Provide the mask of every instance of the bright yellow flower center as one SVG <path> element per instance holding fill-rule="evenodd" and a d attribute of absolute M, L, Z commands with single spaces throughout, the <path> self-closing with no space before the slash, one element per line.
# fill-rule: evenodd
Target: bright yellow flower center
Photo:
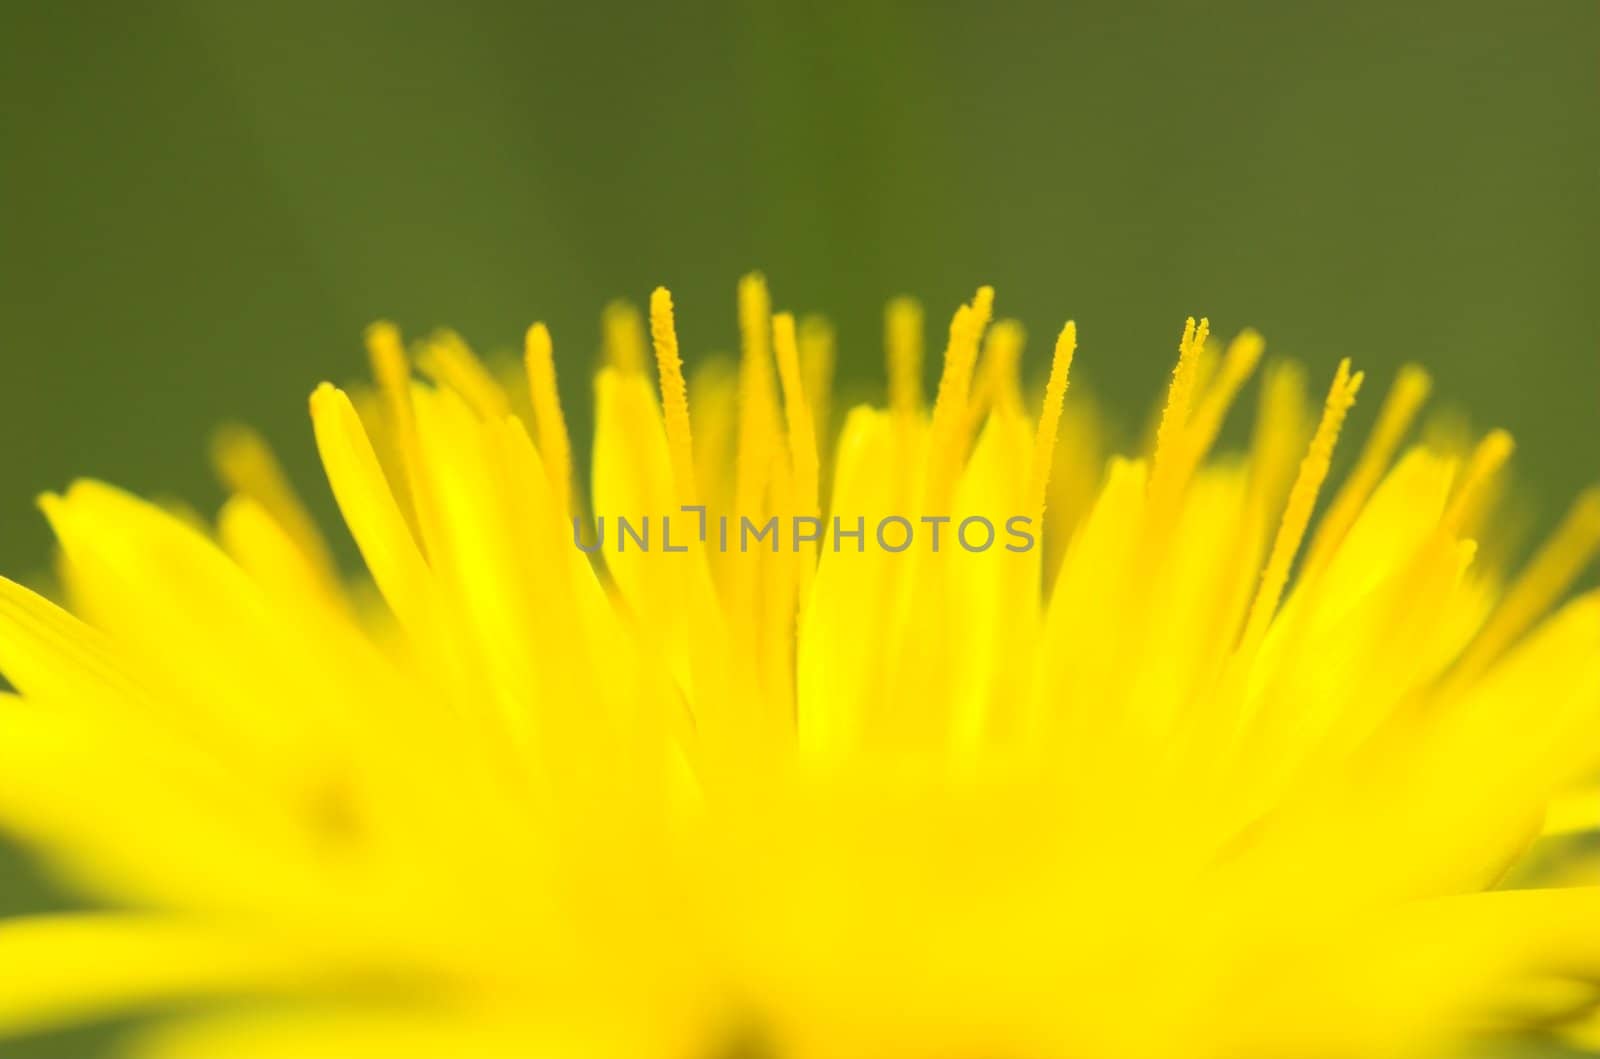
<path fill-rule="evenodd" d="M 1583 1020 L 1600 990 L 1600 890 L 1564 885 L 1561 833 L 1600 825 L 1600 795 L 1576 795 L 1600 762 L 1600 594 L 1560 603 L 1600 543 L 1600 491 L 1584 495 L 1549 543 L 1508 583 L 1474 543 L 1494 544 L 1509 436 L 1401 449 L 1430 387 L 1419 368 L 1402 370 L 1343 484 L 1327 489 L 1336 441 L 1364 378 L 1342 362 L 1317 411 L 1296 365 L 1268 363 L 1247 451 L 1213 457 L 1225 417 L 1264 356 L 1254 331 L 1217 346 L 1205 320 L 1187 323 L 1161 417 L 1138 455 L 1110 456 L 1093 405 L 1067 392 L 1077 330 L 1062 328 L 1040 400 L 1019 384 L 1024 335 L 983 288 L 953 315 L 932 408 L 922 395 L 923 311 L 902 299 L 887 311 L 888 406 L 853 406 L 832 430 L 834 335 L 823 321 L 773 312 L 762 279 L 739 284 L 740 359 L 684 369 L 669 295 L 605 311 L 590 490 L 577 489 L 548 330 L 532 326 L 521 362 L 485 363 L 449 332 L 407 347 L 390 324 L 368 331 L 375 387 L 313 394 L 314 431 L 331 487 L 371 579 L 348 583 L 265 444 L 243 429 L 221 435 L 215 461 L 231 495 L 212 530 L 91 481 L 41 501 L 59 540 L 69 611 L 0 580 L 0 668 L 18 692 L 0 697 L 0 820 L 101 909 L 0 922 L 0 1032 L 20 1032 L 113 1011 L 204 1000 L 135 1039 L 142 1055 L 568 1056 L 707 1059 L 749 1051 L 804 1059 L 1418 1054 L 1475 1034 Z"/>

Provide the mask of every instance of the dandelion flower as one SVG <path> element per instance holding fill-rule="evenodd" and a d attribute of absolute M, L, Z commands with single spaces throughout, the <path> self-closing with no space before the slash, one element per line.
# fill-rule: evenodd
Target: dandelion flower
<path fill-rule="evenodd" d="M 590 489 L 578 490 L 546 328 L 529 329 L 523 363 L 495 368 L 446 332 L 407 347 L 389 324 L 368 331 L 374 386 L 316 390 L 310 408 L 323 467 L 371 581 L 348 582 L 263 441 L 239 429 L 220 438 L 215 459 L 231 495 L 209 528 L 91 480 L 40 501 L 59 541 L 66 608 L 1 583 L 0 823 L 85 898 L 85 910 L 0 921 L 0 1033 L 19 1034 L 125 1011 L 161 1014 L 126 1043 L 139 1056 L 557 1056 L 599 1059 L 1375 1056 L 1426 1054 L 1486 1035 L 1555 1026 L 1582 1038 L 1600 991 L 1600 890 L 1547 865 L 1556 833 L 1600 824 L 1600 795 L 1582 795 L 1600 760 L 1600 593 L 1563 601 L 1600 540 L 1600 492 L 1584 495 L 1549 543 L 1514 576 L 1473 542 L 1496 539 L 1509 436 L 1495 431 L 1466 446 L 1404 444 L 1430 385 L 1419 368 L 1398 375 L 1347 477 L 1330 481 L 1335 442 L 1365 379 L 1342 363 L 1318 403 L 1294 364 L 1267 365 L 1247 450 L 1213 455 L 1223 420 L 1263 355 L 1256 333 L 1213 344 L 1206 321 L 1186 325 L 1159 422 L 1142 452 L 1108 458 L 1095 416 L 1067 393 L 1076 329 L 1062 329 L 1041 398 L 1020 386 L 1021 326 L 993 317 L 988 287 L 954 313 L 932 402 L 922 394 L 922 310 L 899 300 L 887 312 L 888 405 L 853 407 L 830 429 L 833 337 L 824 322 L 772 313 L 763 280 L 739 286 L 740 359 L 684 369 L 668 294 L 606 311 Z"/>

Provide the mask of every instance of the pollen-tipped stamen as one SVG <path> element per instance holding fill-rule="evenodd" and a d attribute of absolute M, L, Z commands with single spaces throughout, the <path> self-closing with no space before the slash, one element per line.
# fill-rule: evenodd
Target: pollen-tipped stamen
<path fill-rule="evenodd" d="M 1075 323 L 1069 320 L 1063 327 L 1056 341 L 1036 431 L 1030 471 L 1029 510 L 1037 521 L 1043 516 L 1055 448 L 1077 340 Z"/>
<path fill-rule="evenodd" d="M 664 420 L 677 492 L 683 502 L 693 503 L 696 492 L 687 389 L 675 326 L 673 306 L 670 294 L 666 288 L 658 287 L 652 293 L 650 303 L 650 330 L 658 371 Z"/>
<path fill-rule="evenodd" d="M 994 296 L 993 287 L 985 286 L 979 289 L 971 304 L 961 306 L 953 317 L 939 385 L 932 414 L 927 494 L 930 510 L 937 512 L 945 506 L 953 492 L 969 438 L 967 419 L 972 380 L 982 337 L 992 316 Z"/>
<path fill-rule="evenodd" d="M 1252 603 L 1240 647 L 1241 654 L 1258 645 L 1274 615 L 1286 584 L 1293 561 L 1310 520 L 1320 488 L 1326 478 L 1341 427 L 1364 379 L 1363 372 L 1351 373 L 1348 357 L 1340 363 L 1328 394 L 1321 419 L 1291 490 L 1258 591 Z"/>
<path fill-rule="evenodd" d="M 571 444 L 558 392 L 551 336 L 545 324 L 537 321 L 526 332 L 524 361 L 535 418 L 539 452 L 556 498 L 564 513 L 571 509 L 572 469 Z"/>
<path fill-rule="evenodd" d="M 1406 364 L 1396 377 L 1353 469 L 1331 501 L 1314 534 L 1303 569 L 1308 578 L 1321 570 L 1345 536 L 1388 469 L 1401 442 L 1431 391 L 1431 378 L 1422 368 Z"/>
<path fill-rule="evenodd" d="M 1191 316 L 1186 322 L 1177 360 L 1160 421 L 1151 472 L 1152 489 L 1168 471 L 1181 444 L 1198 375 L 1200 355 L 1209 333 L 1209 319 L 1202 318 L 1198 324 Z"/>

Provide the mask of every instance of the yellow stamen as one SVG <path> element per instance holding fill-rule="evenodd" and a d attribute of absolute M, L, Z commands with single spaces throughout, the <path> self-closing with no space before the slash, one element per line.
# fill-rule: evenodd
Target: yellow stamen
<path fill-rule="evenodd" d="M 1246 328 L 1231 341 L 1223 355 L 1218 376 L 1207 388 L 1187 427 L 1183 441 L 1185 476 L 1192 471 L 1210 451 L 1225 419 L 1240 390 L 1256 369 L 1264 350 L 1264 341 L 1258 332 Z"/>
<path fill-rule="evenodd" d="M 960 306 L 952 321 L 933 413 L 935 431 L 942 422 L 949 430 L 962 421 L 970 398 L 971 384 L 979 350 L 979 344 L 991 317 L 994 293 L 993 287 L 979 288 L 972 304 Z"/>
<path fill-rule="evenodd" d="M 1477 505 L 1488 485 L 1509 459 L 1515 447 L 1514 441 L 1507 431 L 1496 429 L 1487 434 L 1475 447 L 1462 479 L 1440 524 L 1452 532 L 1459 529 L 1468 513 Z"/>
<path fill-rule="evenodd" d="M 830 401 L 836 357 L 836 342 L 832 325 L 822 316 L 810 315 L 799 320 L 798 339 L 801 378 L 804 384 L 804 391 L 813 416 L 819 454 L 825 452 L 830 435 Z"/>
<path fill-rule="evenodd" d="M 364 337 L 373 376 L 377 383 L 388 419 L 395 449 L 401 458 L 404 473 L 390 484 L 417 546 L 426 556 L 428 547 L 423 525 L 422 499 L 417 484 L 421 463 L 414 409 L 411 398 L 411 371 L 398 328 L 388 321 L 378 321 L 367 327 Z"/>
<path fill-rule="evenodd" d="M 1351 373 L 1348 357 L 1340 363 L 1328 395 L 1320 422 L 1293 485 L 1259 589 L 1252 604 L 1240 651 L 1252 649 L 1264 635 L 1278 605 L 1294 559 L 1310 519 L 1321 486 L 1326 477 L 1341 427 L 1364 378 L 1363 372 Z"/>
<path fill-rule="evenodd" d="M 1232 400 L 1258 361 L 1263 344 L 1255 332 L 1244 332 L 1230 344 L 1227 364 L 1216 350 L 1208 345 L 1209 321 L 1202 318 L 1197 327 L 1188 320 L 1167 401 L 1159 423 L 1148 491 L 1149 498 L 1141 547 L 1145 555 L 1140 564 L 1148 575 L 1157 569 L 1179 512 L 1189 480 L 1214 440 Z M 1212 388 L 1209 382 L 1221 369 L 1223 375 Z M 1194 407 L 1196 393 L 1206 394 L 1198 407 Z"/>
<path fill-rule="evenodd" d="M 219 477 L 230 492 L 251 498 L 271 517 L 317 574 L 332 583 L 336 581 L 335 566 L 325 540 L 266 441 L 252 429 L 233 425 L 218 432 L 212 443 L 212 461 Z"/>
<path fill-rule="evenodd" d="M 778 428 L 773 385 L 770 297 L 764 278 L 757 272 L 741 278 L 738 290 L 738 304 L 742 351 L 740 369 L 740 399 L 736 467 L 735 508 L 739 515 L 756 515 L 761 508 Z"/>
<path fill-rule="evenodd" d="M 1250 451 L 1250 478 L 1248 504 L 1252 524 L 1264 535 L 1274 514 L 1279 511 L 1293 479 L 1296 463 L 1308 444 L 1313 429 L 1308 405 L 1304 370 L 1295 362 L 1281 361 L 1268 366 L 1263 378 Z"/>
<path fill-rule="evenodd" d="M 667 288 L 659 287 L 652 292 L 650 304 L 651 336 L 657 364 L 663 405 L 663 413 L 675 480 L 681 500 L 692 503 L 696 492 L 686 383 L 676 335 L 672 301 Z"/>
<path fill-rule="evenodd" d="M 571 505 L 570 493 L 572 486 L 571 445 L 558 393 L 551 337 L 545 323 L 537 322 L 527 330 L 525 341 L 525 366 L 536 422 L 539 452 L 554 493 L 564 513 Z"/>
<path fill-rule="evenodd" d="M 460 336 L 448 330 L 440 330 L 425 341 L 417 358 L 418 367 L 437 384 L 453 390 L 464 399 L 477 416 L 485 420 L 499 420 L 509 413 L 509 402 L 504 391 L 488 370 Z"/>
<path fill-rule="evenodd" d="M 1357 518 L 1366 502 L 1385 474 L 1399 445 L 1427 398 L 1431 387 L 1431 378 L 1418 366 L 1408 365 L 1402 368 L 1388 394 L 1354 468 L 1330 504 L 1313 537 L 1304 568 L 1306 577 L 1311 577 L 1326 564 Z"/>
<path fill-rule="evenodd" d="M 738 307 L 742 354 L 745 361 L 765 361 L 771 356 L 771 313 L 770 296 L 764 277 L 759 273 L 751 273 L 741 278 L 738 288 Z"/>
<path fill-rule="evenodd" d="M 934 511 L 940 510 L 948 499 L 960 469 L 968 438 L 967 414 L 972 376 L 978 354 L 979 344 L 992 312 L 993 287 L 981 287 L 971 304 L 961 306 L 953 317 L 939 386 L 932 417 L 932 434 L 927 495 Z"/>
<path fill-rule="evenodd" d="M 981 363 L 982 367 L 980 390 L 972 402 L 975 422 L 980 422 L 991 410 L 1010 414 L 1021 414 L 1020 362 L 1026 336 L 1021 324 L 1013 320 L 1001 320 L 991 328 L 984 345 Z"/>
<path fill-rule="evenodd" d="M 1158 429 L 1156 446 L 1152 468 L 1152 486 L 1163 475 L 1164 469 L 1169 467 L 1181 445 L 1199 369 L 1199 358 L 1209 332 L 1209 320 L 1202 318 L 1198 325 L 1192 317 L 1186 321 L 1184 333 L 1180 343 L 1179 355 Z"/>
<path fill-rule="evenodd" d="M 1218 342 L 1209 335 L 1197 352 L 1191 396 L 1192 400 L 1208 393 L 1212 387 L 1223 361 L 1223 352 Z"/>
<path fill-rule="evenodd" d="M 735 446 L 737 423 L 738 384 L 736 367 L 728 358 L 716 356 L 698 363 L 689 380 L 689 402 L 693 410 L 694 452 L 698 497 L 719 512 L 730 511 L 733 487 L 726 470 Z M 715 565 L 722 561 L 720 554 L 714 554 L 712 560 Z"/>
<path fill-rule="evenodd" d="M 1451 677 L 1457 687 L 1485 670 L 1566 591 L 1600 550 L 1600 487 L 1591 487 L 1579 496 L 1555 532 L 1515 580 L 1463 656 Z"/>
<path fill-rule="evenodd" d="M 922 376 L 924 353 L 924 322 L 922 305 L 914 299 L 902 296 L 890 302 L 885 313 L 885 342 L 888 363 L 889 401 L 891 410 L 902 416 L 914 415 L 923 407 Z"/>
<path fill-rule="evenodd" d="M 409 400 L 410 370 L 398 328 L 388 321 L 378 321 L 369 326 L 364 335 L 372 371 L 381 391 L 393 406 L 396 398 L 400 398 L 404 409 L 404 416 L 398 414 L 399 409 L 391 408 L 396 413 L 397 427 L 403 424 L 406 432 L 414 439 L 414 421 Z"/>
<path fill-rule="evenodd" d="M 1074 322 L 1068 320 L 1059 334 L 1056 342 L 1035 438 L 1029 489 L 1030 508 L 1036 519 L 1042 517 L 1065 396 L 1068 387 L 1070 370 L 1076 346 L 1076 330 Z"/>
<path fill-rule="evenodd" d="M 637 308 L 628 302 L 617 300 L 608 304 L 602 312 L 602 359 L 605 364 L 625 373 L 638 374 L 644 373 L 648 359 L 644 322 Z"/>
<path fill-rule="evenodd" d="M 993 317 L 993 311 L 995 296 L 995 289 L 989 285 L 984 285 L 977 289 L 972 305 L 975 316 L 975 323 L 974 346 L 982 338 L 984 333 Z"/>
<path fill-rule="evenodd" d="M 814 424 L 802 382 L 794 317 L 788 313 L 779 313 L 773 317 L 774 343 L 787 420 L 790 452 L 794 468 L 793 488 L 798 509 L 794 514 L 810 517 L 818 517 L 819 465 Z M 800 603 L 805 602 L 814 568 L 809 554 L 800 565 Z"/>

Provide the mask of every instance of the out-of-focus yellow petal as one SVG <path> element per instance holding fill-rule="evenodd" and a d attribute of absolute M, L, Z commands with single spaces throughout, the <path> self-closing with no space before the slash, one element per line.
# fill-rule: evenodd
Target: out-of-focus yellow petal
<path fill-rule="evenodd" d="M 902 299 L 885 314 L 888 394 L 828 430 L 836 339 L 825 323 L 787 311 L 756 274 L 738 284 L 739 366 L 684 357 L 670 294 L 605 312 L 588 494 L 579 496 L 548 330 L 529 328 L 521 365 L 479 358 L 449 331 L 406 348 L 392 324 L 368 329 L 374 386 L 312 395 L 312 426 L 330 486 L 367 571 L 345 579 L 263 440 L 234 431 L 216 454 L 229 495 L 213 528 L 180 504 L 154 505 L 90 481 L 41 500 L 60 542 L 68 610 L 0 579 L 0 786 L 0 826 L 85 899 L 122 909 L 0 923 L 0 1037 L 123 1011 L 178 1010 L 135 1044 L 149 1056 L 288 1056 L 891 1057 L 1426 1057 L 1479 1037 L 1541 1027 L 1589 1040 L 1600 992 L 1600 905 L 1591 882 L 1600 737 L 1600 595 L 1563 600 L 1600 544 L 1599 494 L 1587 493 L 1520 574 L 1497 558 L 1510 435 L 1433 432 L 1394 462 L 1429 387 L 1419 369 L 1403 372 L 1345 482 L 1334 448 L 1363 376 L 1341 362 L 1316 416 L 1302 368 L 1269 363 L 1247 452 L 1213 451 L 1266 345 L 1253 331 L 1221 344 L 1204 318 L 1186 325 L 1166 398 L 1139 455 L 1119 454 L 1104 414 L 1068 386 L 1078 329 L 1061 327 L 1041 399 L 1022 396 L 1023 325 L 995 317 L 989 286 L 954 312 L 932 407 L 922 394 L 923 313 Z"/>

